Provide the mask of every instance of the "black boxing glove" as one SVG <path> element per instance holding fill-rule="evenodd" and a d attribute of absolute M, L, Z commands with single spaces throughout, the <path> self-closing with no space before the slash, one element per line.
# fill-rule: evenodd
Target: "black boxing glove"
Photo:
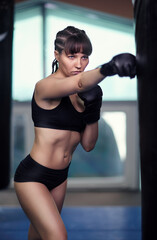
<path fill-rule="evenodd" d="M 100 118 L 100 110 L 102 103 L 102 96 L 103 94 L 101 89 L 98 85 L 87 91 L 78 93 L 78 95 L 84 102 L 85 107 L 85 111 L 83 112 L 84 120 L 86 124 L 91 124 L 99 120 Z"/>
<path fill-rule="evenodd" d="M 102 65 L 100 69 L 100 73 L 106 77 L 107 76 L 112 76 L 116 74 L 117 74 L 121 77 L 127 76 L 131 78 L 134 78 L 136 74 L 136 60 L 135 56 L 129 53 L 122 53 L 124 54 L 115 55 L 117 56 L 113 57 L 111 61 L 107 63 Z"/>

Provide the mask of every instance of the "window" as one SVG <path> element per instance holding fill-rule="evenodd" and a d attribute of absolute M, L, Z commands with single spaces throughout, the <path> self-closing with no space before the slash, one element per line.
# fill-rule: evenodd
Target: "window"
<path fill-rule="evenodd" d="M 43 30 L 42 23 L 43 21 L 40 7 L 35 7 L 37 8 L 33 8 L 22 10 L 15 12 L 14 36 L 13 43 L 13 91 L 12 89 L 13 95 L 13 99 L 16 100 L 23 101 L 30 100 L 33 92 L 34 86 L 37 81 L 43 77 Z"/>
<path fill-rule="evenodd" d="M 115 177 L 124 175 L 124 163 L 126 159 L 126 114 L 123 112 L 117 112 L 114 111 L 110 112 L 106 112 L 102 113 L 102 116 L 99 121 L 99 137 L 95 149 L 90 152 L 85 152 L 81 146 L 78 147 L 74 154 L 73 158 L 74 160 L 71 165 L 69 176 L 72 177 Z M 117 129 L 117 121 L 119 126 Z"/>
<path fill-rule="evenodd" d="M 110 60 L 114 55 L 125 52 L 135 53 L 134 33 L 133 22 L 128 20 L 80 8 L 70 5 L 62 4 L 56 3 L 49 3 L 42 5 L 24 8 L 20 8 L 20 4 L 15 13 L 13 60 L 13 99 L 23 101 L 31 99 L 35 83 L 45 76 L 51 74 L 51 67 L 54 56 L 54 40 L 57 32 L 69 25 L 73 25 L 86 31 L 91 40 L 93 46 L 93 50 L 87 70 L 92 69 Z M 105 100 L 136 100 L 136 80 L 131 81 L 129 78 L 120 78 L 116 76 L 113 76 L 100 83 L 104 93 L 102 98 Z"/>
<path fill-rule="evenodd" d="M 138 187 L 138 136 L 137 117 L 137 113 L 136 102 L 118 101 L 106 101 L 108 102 L 103 102 L 100 121 L 99 122 L 99 137 L 95 149 L 88 153 L 83 150 L 81 146 L 78 147 L 74 154 L 70 169 L 69 176 L 69 187 L 74 188 L 86 187 L 99 189 L 100 188 L 113 188 L 111 187 L 129 188 L 134 189 Z"/>

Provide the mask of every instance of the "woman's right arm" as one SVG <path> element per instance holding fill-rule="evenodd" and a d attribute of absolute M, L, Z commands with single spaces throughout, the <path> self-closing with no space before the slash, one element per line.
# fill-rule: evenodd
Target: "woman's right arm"
<path fill-rule="evenodd" d="M 41 80 L 36 84 L 35 89 L 37 93 L 40 98 L 45 99 L 54 98 L 59 98 L 76 93 L 80 92 L 85 91 L 91 88 L 95 85 L 97 84 L 104 79 L 104 76 L 100 73 L 100 69 L 98 68 L 96 69 L 85 72 L 83 72 L 77 75 L 64 78 L 56 78 L 52 75 L 51 75 L 46 78 Z"/>
<path fill-rule="evenodd" d="M 76 93 L 83 92 L 92 88 L 104 79 L 105 77 L 110 76 L 117 74 L 122 77 L 123 76 L 128 76 L 132 78 L 135 76 L 136 72 L 136 58 L 132 55 L 127 53 L 125 54 L 121 54 L 116 56 L 109 62 L 105 64 L 104 64 L 99 68 L 81 73 L 77 75 L 64 78 L 56 78 L 55 76 L 51 75 L 48 77 L 44 79 L 39 81 L 36 85 L 36 89 L 35 89 L 40 99 L 59 98 Z"/>

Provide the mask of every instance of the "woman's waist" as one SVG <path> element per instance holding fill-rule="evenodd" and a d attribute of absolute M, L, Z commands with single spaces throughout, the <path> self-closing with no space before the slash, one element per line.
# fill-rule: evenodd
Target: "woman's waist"
<path fill-rule="evenodd" d="M 71 151 L 65 151 L 58 148 L 59 149 L 43 148 L 33 147 L 30 153 L 31 157 L 37 162 L 42 165 L 49 168 L 56 169 L 63 169 L 67 167 L 71 161 L 72 157 L 72 155 Z"/>

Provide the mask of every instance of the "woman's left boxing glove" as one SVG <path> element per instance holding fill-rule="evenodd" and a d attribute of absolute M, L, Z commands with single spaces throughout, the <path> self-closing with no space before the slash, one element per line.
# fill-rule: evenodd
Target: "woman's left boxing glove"
<path fill-rule="evenodd" d="M 78 93 L 78 95 L 84 102 L 85 107 L 84 116 L 84 120 L 86 124 L 91 124 L 99 120 L 100 118 L 100 110 L 102 103 L 102 94 L 103 96 L 102 90 L 99 85 L 97 85 L 91 89 L 87 91 Z"/>

